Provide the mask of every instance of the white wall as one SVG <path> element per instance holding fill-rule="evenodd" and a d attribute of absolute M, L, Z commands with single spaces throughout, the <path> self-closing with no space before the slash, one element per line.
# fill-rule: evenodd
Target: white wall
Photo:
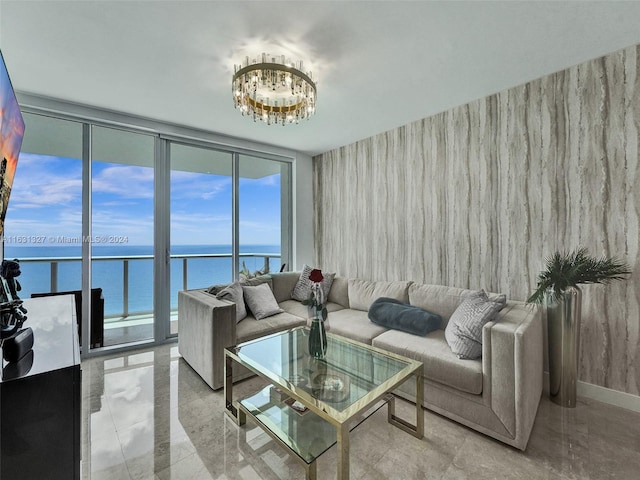
<path fill-rule="evenodd" d="M 294 264 L 290 270 L 301 270 L 304 264 L 312 264 L 314 257 L 314 242 L 313 219 L 314 212 L 313 203 L 313 182 L 312 159 L 309 155 L 300 153 L 296 155 L 296 158 L 293 164 L 293 176 L 294 180 L 293 197 L 293 254 Z"/>

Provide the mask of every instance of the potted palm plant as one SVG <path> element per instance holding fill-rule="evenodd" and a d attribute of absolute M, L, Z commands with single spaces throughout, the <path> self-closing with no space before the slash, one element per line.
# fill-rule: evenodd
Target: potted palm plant
<path fill-rule="evenodd" d="M 612 281 L 623 279 L 630 273 L 629 266 L 615 258 L 597 258 L 590 256 L 585 248 L 579 248 L 571 252 L 556 252 L 546 260 L 546 269 L 539 274 L 536 291 L 530 296 L 527 303 L 546 304 L 549 354 L 550 394 L 552 401 L 565 407 L 575 407 L 576 396 L 579 335 L 582 294 L 578 284 L 606 284 Z"/>

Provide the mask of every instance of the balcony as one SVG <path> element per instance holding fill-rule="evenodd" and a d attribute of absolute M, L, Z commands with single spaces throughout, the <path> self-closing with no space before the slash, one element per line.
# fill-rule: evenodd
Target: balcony
<path fill-rule="evenodd" d="M 105 301 L 104 337 L 106 346 L 145 340 L 153 338 L 153 255 L 93 256 L 93 288 L 102 288 Z M 219 254 L 182 254 L 170 255 L 171 266 L 170 331 L 172 335 L 178 334 L 177 309 L 177 291 L 182 290 L 207 287 L 214 284 L 231 282 L 232 254 Z M 19 259 L 23 274 L 19 279 L 24 287 L 19 296 L 26 299 L 32 293 L 77 290 L 81 289 L 81 257 L 31 257 Z M 246 261 L 249 270 L 280 270 L 280 253 L 240 253 L 240 261 Z M 37 286 L 30 283 L 37 278 Z"/>

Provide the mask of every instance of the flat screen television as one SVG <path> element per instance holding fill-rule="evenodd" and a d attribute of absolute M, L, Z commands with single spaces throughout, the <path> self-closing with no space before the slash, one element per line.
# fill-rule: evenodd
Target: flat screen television
<path fill-rule="evenodd" d="M 4 237 L 4 222 L 21 146 L 25 128 L 24 120 L 20 111 L 17 99 L 9 77 L 4 59 L 0 50 L 0 155 L 2 159 L 0 166 L 0 238 Z"/>

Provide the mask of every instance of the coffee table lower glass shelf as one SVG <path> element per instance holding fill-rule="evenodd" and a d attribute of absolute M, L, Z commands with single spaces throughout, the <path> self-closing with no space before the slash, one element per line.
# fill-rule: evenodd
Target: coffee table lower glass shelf
<path fill-rule="evenodd" d="M 388 422 L 418 438 L 423 438 L 424 422 L 422 409 L 423 367 L 420 362 L 336 335 L 327 334 L 328 346 L 326 356 L 321 359 L 312 358 L 308 352 L 308 328 L 301 327 L 253 340 L 225 350 L 225 395 L 226 413 L 242 426 L 249 416 L 272 438 L 295 455 L 305 468 L 307 480 L 316 480 L 316 459 L 335 444 L 337 449 L 337 479 L 349 480 L 349 437 L 352 430 L 385 404 L 388 408 L 387 417 Z M 241 364 L 271 383 L 258 392 L 238 401 L 233 399 L 233 363 Z M 414 424 L 395 416 L 395 397 L 391 392 L 412 377 L 416 383 L 416 415 Z"/>
<path fill-rule="evenodd" d="M 298 410 L 292 405 L 295 400 L 276 390 L 274 386 L 267 386 L 255 394 L 237 402 L 237 406 L 253 419 L 276 441 L 289 449 L 307 464 L 311 464 L 337 442 L 336 427 L 312 412 L 307 407 L 302 411 Z M 394 398 L 390 393 L 383 399 L 350 423 L 350 431 L 355 428 L 367 418 Z"/>

